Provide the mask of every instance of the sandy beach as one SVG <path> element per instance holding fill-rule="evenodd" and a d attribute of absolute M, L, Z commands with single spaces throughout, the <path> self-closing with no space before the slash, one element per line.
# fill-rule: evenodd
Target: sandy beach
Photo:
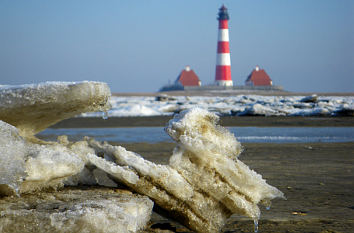
<path fill-rule="evenodd" d="M 269 211 L 263 208 L 261 218 L 259 222 L 259 232 L 320 232 L 324 233 L 335 232 L 353 232 L 354 226 L 354 197 L 353 192 L 354 168 L 354 143 L 315 143 L 281 144 L 243 143 L 244 151 L 241 155 L 240 159 L 264 177 L 268 183 L 275 186 L 285 193 L 287 200 L 274 200 Z M 126 144 L 112 143 L 121 145 L 132 151 L 139 153 L 147 159 L 157 163 L 166 164 L 174 147 L 174 143 L 162 143 L 152 144 L 142 143 Z M 176 232 L 191 232 L 182 226 L 155 213 L 154 212 L 150 227 L 144 232 L 158 232 L 169 229 Z M 222 232 L 253 232 L 253 221 L 244 217 L 232 216 L 224 228 Z"/>

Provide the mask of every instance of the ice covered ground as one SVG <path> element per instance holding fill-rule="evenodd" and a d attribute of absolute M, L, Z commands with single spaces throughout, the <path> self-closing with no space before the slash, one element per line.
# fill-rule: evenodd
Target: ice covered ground
<path fill-rule="evenodd" d="M 354 109 L 354 96 L 341 97 L 335 96 L 270 96 L 248 95 L 239 95 L 230 97 L 214 97 L 190 96 L 192 97 L 177 96 L 165 98 L 161 101 L 154 97 L 121 97 L 113 96 L 110 100 L 112 107 L 108 112 L 109 117 L 144 116 L 150 116 L 169 115 L 187 109 L 198 107 L 209 111 L 218 113 L 220 115 L 234 115 L 241 116 L 245 115 L 278 116 L 326 116 L 349 115 L 353 115 Z M 85 113 L 79 116 L 88 117 L 102 117 L 101 113 Z"/>

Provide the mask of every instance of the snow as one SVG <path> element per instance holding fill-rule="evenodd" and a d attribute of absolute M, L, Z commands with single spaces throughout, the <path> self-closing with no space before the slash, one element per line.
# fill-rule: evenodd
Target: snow
<path fill-rule="evenodd" d="M 348 96 L 341 97 L 337 96 L 270 96 L 248 95 L 239 95 L 227 97 L 216 97 L 194 96 L 187 97 L 181 96 L 175 96 L 165 101 L 157 101 L 155 97 L 122 97 L 112 96 L 110 100 L 112 107 L 108 112 L 109 117 L 144 116 L 157 116 L 172 115 L 177 112 L 197 107 L 222 115 L 236 115 L 240 116 L 247 115 L 278 116 L 335 116 L 339 111 L 344 109 L 349 110 L 354 110 L 354 96 Z M 101 117 L 100 113 L 86 113 L 79 116 L 86 117 Z"/>

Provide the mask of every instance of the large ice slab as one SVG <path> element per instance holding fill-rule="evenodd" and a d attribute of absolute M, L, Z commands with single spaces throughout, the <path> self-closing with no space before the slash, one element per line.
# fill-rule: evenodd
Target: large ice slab
<path fill-rule="evenodd" d="M 68 177 L 78 173 L 84 168 L 86 151 L 82 154 L 82 149 L 77 146 L 73 149 L 69 148 L 64 145 L 57 143 L 51 143 L 44 145 L 33 143 L 39 141 L 32 135 L 63 119 L 88 111 L 104 111 L 108 110 L 110 106 L 109 102 L 110 90 L 107 84 L 95 82 L 82 82 L 78 83 L 70 82 L 46 82 L 48 83 L 14 86 L 0 86 L 0 154 L 0 194 L 6 194 L 27 192 L 48 187 L 54 187 L 62 185 L 62 180 Z"/>
<path fill-rule="evenodd" d="M 36 232 L 40 233 L 55 232 L 103 232 L 107 233 L 119 232 L 124 233 L 137 232 L 145 227 L 151 216 L 153 206 L 153 202 L 147 197 L 133 194 L 127 191 L 114 190 L 101 188 L 93 188 L 84 190 L 75 188 L 76 189 L 65 189 L 61 191 L 48 193 L 44 193 L 33 195 L 27 195 L 20 198 L 7 197 L 0 200 L 0 232 L 6 233 L 15 232 Z"/>
<path fill-rule="evenodd" d="M 109 99 L 111 93 L 107 84 L 98 82 L 49 82 L 36 84 L 13 86 L 0 86 L 0 120 L 4 121 L 18 128 L 21 135 L 29 137 L 54 124 L 64 119 L 69 118 L 81 113 L 100 111 L 106 111 L 110 108 Z"/>

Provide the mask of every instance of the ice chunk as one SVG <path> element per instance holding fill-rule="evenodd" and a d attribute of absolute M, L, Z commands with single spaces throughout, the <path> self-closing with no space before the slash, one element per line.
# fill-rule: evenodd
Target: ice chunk
<path fill-rule="evenodd" d="M 187 149 L 196 153 L 219 153 L 231 157 L 237 157 L 241 151 L 241 144 L 236 139 L 234 135 L 224 128 L 216 125 L 218 119 L 217 115 L 206 110 L 198 108 L 196 108 L 189 111 L 184 111 L 177 115 L 170 121 L 168 126 L 165 128 L 166 132 L 170 135 L 173 140 L 187 148 Z"/>
<path fill-rule="evenodd" d="M 26 176 L 25 169 L 25 159 L 27 150 L 25 140 L 19 136 L 18 131 L 15 127 L 8 124 L 0 120 L 0 195 L 9 195 L 13 194 L 18 191 L 21 183 Z"/>
<path fill-rule="evenodd" d="M 171 120 L 166 130 L 170 136 L 180 143 L 170 160 L 170 165 L 182 174 L 189 182 L 197 185 L 197 187 L 208 193 L 223 203 L 227 206 L 234 206 L 229 209 L 233 212 L 239 212 L 247 215 L 255 219 L 259 217 L 259 210 L 255 205 L 262 201 L 266 202 L 277 197 L 284 197 L 280 191 L 266 183 L 259 174 L 249 169 L 249 167 L 237 159 L 238 154 L 241 152 L 241 148 L 234 136 L 230 134 L 223 128 L 216 125 L 217 121 L 217 116 L 205 110 L 197 109 L 193 109 L 182 113 L 175 118 L 180 120 Z M 184 122 L 184 125 L 193 125 L 201 120 L 209 123 L 203 124 L 202 131 L 197 127 L 180 127 L 180 122 Z M 210 139 L 202 142 L 206 145 L 200 146 L 200 139 L 207 136 Z M 190 137 L 185 144 L 185 139 L 186 135 L 194 135 L 194 137 Z M 224 155 L 229 155 L 234 151 L 234 157 Z M 210 146 L 214 150 L 207 150 Z M 222 135 L 223 140 L 218 139 Z M 230 151 L 224 149 L 230 147 Z M 227 195 L 232 192 L 235 195 Z M 238 200 L 232 201 L 233 198 Z M 213 172 L 206 172 L 210 170 Z"/>
<path fill-rule="evenodd" d="M 237 115 L 244 116 L 271 116 L 280 115 L 284 115 L 284 113 L 280 112 L 279 112 L 275 109 L 270 107 L 264 106 L 260 104 L 255 104 L 247 108 L 242 112 Z"/>
<path fill-rule="evenodd" d="M 107 187 L 117 187 L 117 184 L 112 180 L 108 177 L 107 173 L 100 169 L 97 169 L 97 168 L 93 170 L 93 174 L 98 185 L 99 185 Z"/>
<path fill-rule="evenodd" d="M 112 175 L 119 179 L 124 180 L 124 181 L 132 184 L 136 184 L 138 177 L 135 173 L 136 172 L 132 171 L 127 167 L 118 166 L 115 164 L 111 162 L 99 157 L 94 154 L 87 154 L 88 159 L 91 164 L 93 164 L 99 168 L 107 173 Z"/>
<path fill-rule="evenodd" d="M 18 128 L 21 136 L 29 137 L 50 126 L 64 119 L 69 118 L 81 113 L 96 111 L 105 111 L 110 108 L 109 99 L 110 95 L 110 90 L 107 84 L 103 83 L 86 81 L 77 83 L 73 82 L 50 82 L 37 84 L 16 86 L 2 86 L 0 89 L 0 119 Z"/>
<path fill-rule="evenodd" d="M 80 156 L 73 152 L 74 151 L 60 144 L 55 144 L 41 145 L 32 143 L 27 141 L 20 136 L 16 128 L 0 120 L 0 195 L 9 195 L 15 192 L 18 193 L 28 192 L 47 187 L 55 187 L 62 184 L 63 179 L 78 173 L 84 168 L 85 162 Z"/>
<path fill-rule="evenodd" d="M 98 185 L 97 180 L 95 176 L 91 170 L 87 167 L 85 167 L 81 172 L 72 176 L 71 176 L 64 180 L 64 185 L 70 186 L 87 185 Z"/>
<path fill-rule="evenodd" d="M 314 103 L 318 102 L 318 96 L 315 94 L 314 94 L 310 96 L 307 96 L 301 99 L 300 102 L 309 103 Z"/>
<path fill-rule="evenodd" d="M 137 192 L 148 196 L 158 205 L 168 211 L 170 215 L 197 232 L 217 232 L 225 223 L 226 219 L 230 216 L 230 212 L 220 203 L 204 193 L 201 192 L 194 188 L 193 184 L 188 183 L 178 172 L 169 166 L 161 165 L 156 165 L 143 159 L 139 156 L 132 152 L 126 151 L 124 148 L 90 140 L 90 146 L 94 147 L 98 151 L 103 151 L 116 157 L 117 163 L 122 166 L 128 165 L 128 168 L 137 173 L 138 179 L 136 183 L 132 183 L 121 176 L 117 176 L 109 170 L 104 170 L 120 182 L 123 183 Z M 102 165 L 93 163 L 102 169 L 106 169 Z M 103 159 L 98 161 L 104 163 Z M 105 161 L 109 164 L 111 162 Z"/>
<path fill-rule="evenodd" d="M 0 126 L 0 194 L 8 195 L 14 192 L 18 193 L 31 191 L 47 187 L 54 187 L 62 185 L 62 181 L 66 178 L 81 172 L 87 160 L 86 154 L 93 151 L 81 143 L 70 145 L 67 139 L 62 138 L 61 143 L 48 143 L 44 145 L 32 135 L 65 118 L 72 117 L 80 113 L 90 111 L 106 111 L 110 106 L 109 102 L 110 92 L 109 88 L 106 83 L 90 82 L 71 83 L 63 82 L 49 82 L 45 83 L 16 86 L 0 86 Z"/>
<path fill-rule="evenodd" d="M 146 197 L 135 195 L 127 191 L 123 192 L 115 192 L 110 189 L 95 188 L 90 190 L 66 189 L 58 192 L 48 193 L 43 193 L 40 195 L 29 195 L 19 198 L 4 198 L 0 200 L 0 232 L 6 233 L 13 232 L 36 232 L 40 233 L 51 232 L 120 232 L 124 233 L 137 232 L 145 227 L 151 216 L 153 206 L 153 202 Z"/>
<path fill-rule="evenodd" d="M 176 218 L 188 227 L 197 232 L 218 232 L 231 214 L 235 213 L 251 217 L 255 221 L 259 220 L 260 212 L 258 204 L 270 205 L 270 201 L 275 198 L 284 198 L 283 193 L 274 187 L 268 185 L 262 177 L 236 158 L 241 152 L 241 146 L 234 136 L 225 129 L 217 125 L 218 117 L 214 114 L 202 109 L 192 109 L 175 116 L 169 123 L 166 129 L 168 133 L 178 144 L 170 160 L 170 165 L 157 165 L 144 159 L 140 156 L 121 147 L 111 145 L 107 143 L 99 143 L 92 139 L 86 139 L 90 147 L 94 148 L 96 154 L 102 153 L 109 158 L 115 158 L 116 166 L 112 162 L 90 154 L 90 162 L 108 173 L 118 181 L 123 183 L 139 193 L 147 195 L 158 205 L 168 211 L 171 216 Z M 122 167 L 136 174 L 136 183 L 129 180 L 130 176 L 123 176 L 115 171 L 116 167 Z"/>
<path fill-rule="evenodd" d="M 26 182 L 32 181 L 35 182 L 41 181 L 42 182 L 46 182 L 57 178 L 64 177 L 68 177 L 81 171 L 84 167 L 84 163 L 81 158 L 76 155 L 60 144 L 46 145 L 28 144 L 28 149 L 26 163 L 26 172 L 28 176 L 26 178 Z"/>

